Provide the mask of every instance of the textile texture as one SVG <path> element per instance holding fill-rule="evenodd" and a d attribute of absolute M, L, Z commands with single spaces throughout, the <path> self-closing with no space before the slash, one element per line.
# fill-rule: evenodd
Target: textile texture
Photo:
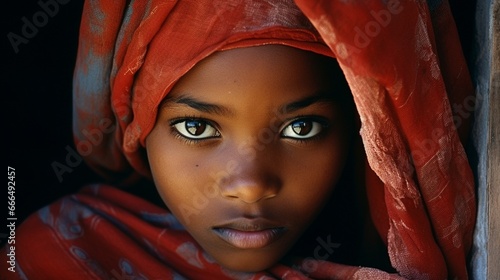
<path fill-rule="evenodd" d="M 152 0 L 120 1 L 97 0 L 85 2 L 81 24 L 80 39 L 74 79 L 74 144 L 90 166 L 107 178 L 119 178 L 119 184 L 132 183 L 139 178 L 151 176 L 144 153 L 144 143 L 155 122 L 158 106 L 178 79 L 198 62 L 216 51 L 269 44 L 281 44 L 336 58 L 348 81 L 361 122 L 361 133 L 367 160 L 366 183 L 371 219 L 387 247 L 391 263 L 398 275 L 370 268 L 354 267 L 317 260 L 309 260 L 291 267 L 279 264 L 265 272 L 248 274 L 230 272 L 216 264 L 196 243 L 169 212 L 117 188 L 106 185 L 87 186 L 80 193 L 66 197 L 34 214 L 19 228 L 16 273 L 10 273 L 8 279 L 123 279 L 214 279 L 467 279 L 467 257 L 471 244 L 476 211 L 473 176 L 463 146 L 468 130 L 468 121 L 451 109 L 475 96 L 448 1 L 369 0 L 365 1 L 282 1 L 198 0 L 166 1 Z M 102 139 L 89 139 L 95 129 L 101 131 Z M 7 248 L 2 248 L 0 260 L 5 263 Z"/>

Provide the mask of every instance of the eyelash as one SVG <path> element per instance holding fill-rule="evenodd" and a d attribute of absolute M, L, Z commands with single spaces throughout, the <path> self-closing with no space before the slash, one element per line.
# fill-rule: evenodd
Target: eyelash
<path fill-rule="evenodd" d="M 197 145 L 201 144 L 205 141 L 215 139 L 220 137 L 220 130 L 218 126 L 213 122 L 204 118 L 195 116 L 185 116 L 178 118 L 173 119 L 168 123 L 170 123 L 171 131 L 174 137 L 190 145 Z M 325 118 L 316 116 L 311 116 L 305 115 L 303 116 L 298 116 L 294 118 L 287 121 L 285 126 L 280 129 L 280 137 L 289 141 L 293 141 L 299 143 L 308 143 L 317 140 L 326 134 L 326 128 L 329 128 L 328 122 Z M 202 138 L 197 139 L 195 138 L 190 138 L 183 135 L 174 126 L 185 121 L 198 121 L 204 123 L 211 126 L 218 131 L 219 135 L 214 137 Z M 318 123 L 321 127 L 321 131 L 314 135 L 310 137 L 306 138 L 301 138 L 282 136 L 283 131 L 291 125 L 296 122 L 300 121 L 300 120 L 313 122 Z"/>
<path fill-rule="evenodd" d="M 181 117 L 170 120 L 169 125 L 170 123 L 171 132 L 175 138 L 180 140 L 189 145 L 199 145 L 203 143 L 203 141 L 210 140 L 214 139 L 216 137 L 198 139 L 190 138 L 183 136 L 175 127 L 175 125 L 186 121 L 198 121 L 203 122 L 213 127 L 218 131 L 220 130 L 217 125 L 216 126 L 213 122 L 201 117 L 197 116 L 183 116 L 185 117 Z"/>
<path fill-rule="evenodd" d="M 192 139 L 185 137 L 178 133 L 174 132 L 174 137 L 179 140 L 183 142 L 188 145 L 199 145 L 201 144 L 203 140 L 207 140 L 205 139 Z M 175 130 L 174 128 L 173 130 Z"/>
<path fill-rule="evenodd" d="M 319 139 L 326 135 L 327 131 L 326 129 L 329 127 L 329 122 L 326 118 L 318 116 L 304 115 L 300 115 L 296 117 L 287 121 L 285 126 L 280 130 L 280 135 L 283 133 L 284 129 L 285 129 L 292 124 L 301 120 L 305 121 L 309 121 L 318 123 L 321 127 L 321 131 L 311 137 L 305 138 L 287 137 L 281 136 L 285 139 L 296 142 L 301 143 L 309 143 Z"/>

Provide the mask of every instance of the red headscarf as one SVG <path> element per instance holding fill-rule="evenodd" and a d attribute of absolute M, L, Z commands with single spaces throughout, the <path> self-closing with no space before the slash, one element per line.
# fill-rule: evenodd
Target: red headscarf
<path fill-rule="evenodd" d="M 174 1 L 142 0 L 126 1 L 87 1 L 84 8 L 74 83 L 74 133 L 78 150 L 95 170 L 104 175 L 130 181 L 140 176 L 151 176 L 143 152 L 145 139 L 154 125 L 158 106 L 177 80 L 198 62 L 215 51 L 267 44 L 282 44 L 337 58 L 350 86 L 362 124 L 361 133 L 369 165 L 366 182 L 372 218 L 379 233 L 386 243 L 391 263 L 400 276 L 412 279 L 467 278 L 466 257 L 471 245 L 475 208 L 473 177 L 454 122 L 464 136 L 467 131 L 466 120 L 453 115 L 450 104 L 461 104 L 474 94 L 447 1 L 366 1 L 296 0 L 296 6 L 292 1 L 190 0 Z M 395 277 L 374 269 L 351 267 L 320 261 L 304 264 L 293 269 L 278 265 L 267 272 L 245 275 L 228 272 L 214 263 L 179 226 L 172 215 L 143 200 L 106 186 L 94 186 L 43 209 L 26 221 L 18 234 L 19 246 L 26 249 L 26 255 L 53 255 L 48 258 L 18 258 L 19 277 L 44 273 L 68 279 L 78 275 L 83 278 L 129 275 L 141 278 L 210 277 L 214 279 L 242 278 L 253 279 L 283 278 L 358 279 Z M 29 242 L 32 230 L 38 230 L 43 242 Z"/>
<path fill-rule="evenodd" d="M 302 0 L 296 1 L 320 32 L 323 38 L 335 53 L 350 85 L 362 123 L 361 133 L 370 167 L 367 186 L 372 216 L 380 235 L 386 240 L 392 265 L 404 276 L 417 279 L 467 278 L 466 256 L 471 244 L 476 211 L 473 176 L 455 125 L 465 138 L 468 128 L 467 121 L 452 113 L 450 103 L 461 107 L 474 94 L 473 89 L 448 2 L 398 1 L 319 1 L 315 5 Z"/>
<path fill-rule="evenodd" d="M 142 176 L 150 176 L 147 160 L 142 155 L 145 140 L 155 123 L 158 106 L 177 80 L 198 62 L 213 52 L 235 48 L 271 44 L 281 44 L 334 56 L 309 21 L 292 1 L 198 1 L 194 0 L 172 1 L 132 1 L 127 5 L 122 1 L 119 7 L 113 2 L 104 1 L 90 2 L 86 4 L 83 17 L 74 83 L 74 133 L 78 150 L 97 171 L 106 176 L 116 177 L 116 173 L 128 176 L 132 173 L 138 173 Z M 104 133 L 104 140 L 89 146 L 88 131 L 109 129 L 111 120 L 118 127 L 110 133 Z M 107 128 L 97 126 L 104 122 L 108 124 Z"/>

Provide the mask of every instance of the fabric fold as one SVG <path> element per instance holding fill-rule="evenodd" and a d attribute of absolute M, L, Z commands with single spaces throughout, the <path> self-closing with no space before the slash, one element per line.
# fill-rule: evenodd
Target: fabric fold
<path fill-rule="evenodd" d="M 133 1 L 125 7 L 115 7 L 113 2 L 102 1 L 86 2 L 83 14 L 77 60 L 74 76 L 74 127 L 75 145 L 88 164 L 106 178 L 122 178 L 125 184 L 141 176 L 151 177 L 144 154 L 144 142 L 156 119 L 157 107 L 177 80 L 198 62 L 212 53 L 227 49 L 270 44 L 281 44 L 311 51 L 328 56 L 332 54 L 312 25 L 292 1 L 235 1 Z M 100 140 L 88 145 L 89 132 L 100 129 L 98 123 L 113 123 Z"/>
<path fill-rule="evenodd" d="M 144 141 L 155 124 L 158 106 L 175 83 L 197 63 L 217 51 L 270 44 L 280 44 L 336 58 L 349 84 L 361 122 L 361 136 L 369 165 L 366 170 L 366 187 L 371 217 L 388 250 L 391 263 L 399 275 L 393 275 L 373 268 L 353 267 L 317 260 L 301 260 L 295 267 L 279 264 L 262 273 L 244 274 L 227 271 L 207 255 L 169 212 L 117 188 L 104 185 L 87 186 L 78 194 L 70 196 L 40 210 L 22 225 L 17 236 L 19 256 L 37 255 L 18 259 L 17 279 L 28 279 L 43 273 L 45 278 L 84 279 L 110 279 L 124 276 L 136 279 L 199 279 L 208 275 L 214 279 L 396 279 L 467 279 L 467 255 L 470 249 L 476 212 L 473 177 L 461 140 L 466 141 L 470 121 L 457 111 L 458 106 L 474 100 L 474 94 L 448 1 L 373 0 L 367 1 L 313 1 L 169 0 L 141 0 L 125 1 L 93 0 L 85 2 L 81 25 L 77 60 L 74 74 L 73 103 L 73 130 L 76 148 L 90 166 L 110 182 L 122 187 L 151 176 L 144 150 Z M 32 239 L 34 230 L 43 243 Z M 5 246 L 0 260 L 6 261 Z M 58 258 L 41 258 L 42 254 Z"/>
<path fill-rule="evenodd" d="M 84 187 L 78 194 L 65 197 L 54 203 L 39 210 L 20 227 L 17 239 L 16 252 L 19 257 L 16 263 L 16 273 L 11 273 L 8 279 L 146 279 L 245 279 L 249 280 L 278 279 L 324 279 L 322 275 L 327 275 L 333 279 L 338 279 L 344 275 L 376 276 L 382 279 L 389 279 L 389 274 L 374 269 L 370 270 L 342 265 L 336 265 L 314 261 L 319 270 L 312 271 L 308 270 L 300 271 L 300 265 L 293 267 L 279 264 L 266 271 L 255 273 L 246 273 L 230 271 L 220 266 L 208 255 L 202 249 L 171 213 L 149 202 L 110 185 L 96 184 Z M 45 258 L 32 258 L 19 256 L 38 255 L 32 252 L 44 252 Z M 5 261 L 6 253 L 3 247 L 0 260 Z M 36 239 L 32 238 L 34 228 L 36 228 Z"/>
<path fill-rule="evenodd" d="M 386 240 L 392 264 L 405 277 L 422 279 L 467 278 L 466 257 L 469 248 L 475 217 L 475 205 L 473 176 L 454 122 L 450 101 L 463 103 L 465 99 L 474 95 L 470 79 L 461 50 L 458 36 L 454 28 L 443 37 L 443 24 L 449 28 L 454 25 L 448 2 L 444 1 L 430 9 L 424 1 L 378 1 L 362 2 L 324 1 L 309 2 L 297 0 L 297 4 L 311 20 L 334 53 L 350 85 L 362 123 L 361 134 L 370 166 L 375 173 L 367 184 L 371 209 L 379 232 Z M 434 29 L 439 31 L 439 45 L 435 40 Z M 467 131 L 467 124 L 457 128 L 463 133 Z M 440 23 L 435 29 L 433 22 Z M 444 52 L 443 45 L 448 47 Z"/>

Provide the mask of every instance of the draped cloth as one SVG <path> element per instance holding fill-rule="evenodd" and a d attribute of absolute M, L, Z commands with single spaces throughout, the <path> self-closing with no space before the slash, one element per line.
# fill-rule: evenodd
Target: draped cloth
<path fill-rule="evenodd" d="M 349 279 L 382 279 L 403 277 L 410 279 L 467 279 L 467 255 L 470 248 L 476 209 L 473 178 L 461 140 L 466 141 L 469 120 L 463 112 L 474 100 L 473 89 L 448 1 L 432 1 L 375 0 L 367 1 L 247 1 L 153 0 L 119 1 L 97 0 L 86 2 L 81 23 L 80 40 L 74 79 L 74 127 L 75 145 L 90 166 L 107 178 L 118 178 L 121 185 L 133 182 L 138 178 L 151 176 L 144 153 L 144 141 L 155 123 L 158 106 L 178 79 L 202 59 L 217 51 L 268 44 L 282 44 L 336 58 L 348 81 L 361 122 L 361 134 L 367 159 L 366 184 L 371 217 L 379 234 L 386 244 L 390 260 L 398 275 L 369 268 L 353 267 L 312 259 L 291 267 L 279 264 L 265 272 L 250 274 L 239 274 L 225 270 L 213 261 L 166 210 L 116 188 L 103 185 L 90 186 L 34 213 L 19 229 L 18 237 L 16 276 L 20 279 L 123 279 L 184 279 Z M 4 247 L 0 260 L 5 261 Z M 37 239 L 29 238 L 35 231 Z"/>

